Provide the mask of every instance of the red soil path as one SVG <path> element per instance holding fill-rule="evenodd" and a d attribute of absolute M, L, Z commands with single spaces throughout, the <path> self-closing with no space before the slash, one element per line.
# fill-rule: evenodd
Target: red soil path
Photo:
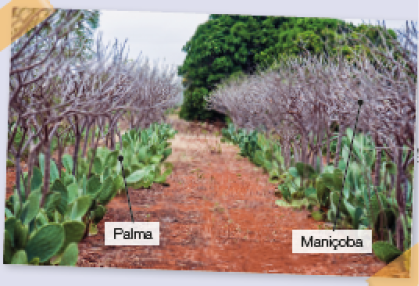
<path fill-rule="evenodd" d="M 219 137 L 213 135 L 215 130 L 211 127 L 204 129 L 178 120 L 172 123 L 180 132 L 173 141 L 173 154 L 168 158 L 174 165 L 173 173 L 168 178 L 169 186 L 153 185 L 151 189 L 137 190 L 129 189 L 135 221 L 160 221 L 160 246 L 104 246 L 104 221 L 125 222 L 131 221 L 126 196 L 115 197 L 108 206 L 108 211 L 104 219 L 98 226 L 98 234 L 87 238 L 79 244 L 79 257 L 78 266 L 87 267 L 107 267 L 149 269 L 217 271 L 224 272 L 248 272 L 316 275 L 371 276 L 386 265 L 371 254 L 292 254 L 292 229 L 316 229 L 328 227 L 326 223 L 314 221 L 307 211 L 299 211 L 275 206 L 275 195 L 276 185 L 268 183 L 268 176 L 247 160 L 238 156 L 238 147 L 226 144 L 220 144 Z M 8 168 L 7 173 L 7 197 L 12 194 L 15 175 L 14 168 Z M 221 148 L 221 153 L 216 152 Z"/>
<path fill-rule="evenodd" d="M 174 165 L 174 169 L 168 180 L 169 186 L 154 185 L 151 189 L 129 191 L 135 220 L 160 222 L 160 246 L 104 246 L 104 221 L 125 222 L 131 221 L 126 197 L 122 196 L 116 197 L 108 206 L 108 211 L 104 219 L 98 226 L 98 234 L 88 238 L 79 244 L 80 253 L 78 266 L 95 267 L 109 267 L 147 269 L 193 270 L 231 272 L 251 272 L 320 275 L 370 276 L 386 265 L 370 254 L 292 254 L 292 229 L 314 229 L 325 228 L 325 223 L 314 222 L 307 211 L 299 211 L 276 206 L 274 193 L 276 185 L 268 183 L 267 175 L 247 160 L 237 156 L 238 148 L 227 144 L 221 144 L 222 153 L 215 152 L 220 137 L 204 134 L 198 136 L 185 134 L 182 123 L 175 127 L 181 131 L 173 141 L 173 153 L 169 159 Z"/>

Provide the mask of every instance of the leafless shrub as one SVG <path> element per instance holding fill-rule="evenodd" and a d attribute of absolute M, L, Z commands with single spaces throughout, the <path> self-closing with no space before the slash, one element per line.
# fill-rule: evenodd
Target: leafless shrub
<path fill-rule="evenodd" d="M 136 122 L 136 127 L 143 127 L 162 119 L 165 110 L 174 106 L 178 101 L 180 85 L 173 67 L 162 65 L 151 66 L 148 60 L 142 57 L 133 61 L 129 60 L 125 42 L 121 44 L 117 41 L 111 46 L 104 46 L 100 35 L 95 44 L 96 51 L 87 57 L 82 53 L 83 49 L 71 36 L 71 31 L 83 11 L 68 10 L 62 13 L 60 17 L 50 17 L 12 45 L 10 80 L 9 135 L 8 152 L 12 154 L 16 163 L 16 188 L 20 190 L 20 177 L 22 177 L 20 162 L 22 152 L 29 148 L 28 171 L 26 195 L 28 195 L 32 169 L 40 152 L 45 154 L 45 166 L 43 190 L 43 199 L 49 190 L 50 176 L 51 142 L 54 136 L 58 139 L 58 167 L 61 168 L 61 158 L 64 148 L 61 140 L 70 134 L 75 134 L 75 143 L 73 157 L 73 176 L 76 172 L 79 153 L 85 156 L 88 145 L 87 136 L 83 146 L 81 146 L 83 131 L 87 135 L 98 128 L 100 132 L 98 136 L 93 135 L 91 141 L 92 151 L 94 155 L 100 138 L 106 137 L 110 142 L 110 148 L 115 149 L 115 135 L 120 134 L 118 123 L 128 112 Z M 22 130 L 23 138 L 17 147 L 13 145 L 18 129 Z M 95 156 L 91 156 L 90 171 Z M 109 131 L 104 133 L 106 123 Z"/>
<path fill-rule="evenodd" d="M 255 76 L 249 76 L 244 79 L 230 81 L 222 85 L 207 98 L 208 107 L 229 115 L 236 127 L 252 129 L 264 126 L 264 131 L 273 131 L 279 135 L 284 159 L 288 167 L 292 148 L 295 160 L 316 165 L 316 156 L 322 163 L 322 148 L 326 143 L 328 151 L 326 158 L 328 164 L 330 159 L 329 147 L 332 140 L 338 140 L 334 165 L 338 165 L 342 136 L 346 128 L 354 126 L 359 98 L 364 100 L 357 129 L 372 136 L 376 147 L 376 186 L 379 181 L 379 167 L 381 163 L 381 153 L 383 149 L 397 167 L 396 194 L 400 215 L 397 224 L 397 247 L 403 249 L 403 236 L 402 221 L 405 215 L 407 182 L 407 168 L 413 161 L 416 87 L 417 81 L 417 23 L 407 23 L 404 30 L 398 32 L 398 38 L 393 37 L 384 27 L 372 27 L 380 42 L 379 46 L 364 34 L 353 34 L 344 40 L 362 43 L 363 49 L 354 49 L 349 58 L 340 53 L 316 56 L 307 53 L 303 56 L 294 58 L 290 57 L 280 60 L 276 66 Z M 331 127 L 334 122 L 339 125 L 339 135 L 332 132 Z M 409 150 L 403 153 L 402 148 Z"/>

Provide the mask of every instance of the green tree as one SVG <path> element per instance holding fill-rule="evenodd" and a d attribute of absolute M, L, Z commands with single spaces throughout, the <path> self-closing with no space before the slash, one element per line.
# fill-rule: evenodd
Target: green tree
<path fill-rule="evenodd" d="M 297 55 L 303 52 L 302 45 L 310 52 L 319 53 L 324 52 L 324 46 L 327 39 L 336 41 L 338 32 L 343 32 L 353 26 L 340 20 L 315 18 L 276 17 L 266 16 L 229 15 L 211 15 L 208 21 L 200 25 L 193 36 L 183 47 L 183 51 L 187 54 L 183 64 L 178 71 L 184 78 L 183 82 L 186 89 L 184 95 L 184 103 L 181 110 L 180 116 L 187 120 L 205 120 L 224 119 L 224 115 L 205 108 L 206 104 L 204 97 L 214 89 L 216 85 L 233 74 L 240 72 L 251 75 L 261 67 L 269 67 L 280 55 Z"/>

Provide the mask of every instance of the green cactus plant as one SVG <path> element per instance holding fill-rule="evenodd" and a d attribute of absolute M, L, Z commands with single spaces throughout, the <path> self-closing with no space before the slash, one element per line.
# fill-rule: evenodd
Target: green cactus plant
<path fill-rule="evenodd" d="M 373 242 L 372 248 L 373 252 L 380 260 L 384 262 L 389 263 L 401 255 L 402 253 L 398 248 L 393 245 L 383 241 Z"/>
<path fill-rule="evenodd" d="M 323 212 L 319 210 L 317 211 L 315 211 L 311 212 L 311 216 L 314 220 L 319 221 L 323 221 L 325 218 L 325 216 Z"/>
<path fill-rule="evenodd" d="M 81 240 L 85 227 L 83 223 L 72 221 L 66 221 L 62 223 L 56 222 L 48 222 L 46 214 L 41 213 L 45 210 L 41 209 L 35 218 L 44 217 L 43 223 L 35 222 L 39 225 L 35 228 L 25 225 L 19 218 L 13 217 L 6 219 L 5 225 L 3 261 L 6 264 L 24 264 L 47 265 L 51 264 L 50 259 L 55 256 L 60 257 L 64 253 L 66 260 L 59 265 L 74 265 L 77 260 L 77 243 Z M 71 249 L 67 250 L 68 246 L 74 244 Z M 35 221 L 34 219 L 31 224 Z"/>
<path fill-rule="evenodd" d="M 65 238 L 65 233 L 64 228 L 62 225 L 55 223 L 50 223 L 50 224 L 43 226 L 33 234 L 31 236 L 26 245 L 25 250 L 28 257 L 28 261 L 30 261 L 35 257 L 39 258 L 39 262 L 42 263 L 48 261 L 52 256 L 56 255 L 62 246 L 64 242 Z"/>

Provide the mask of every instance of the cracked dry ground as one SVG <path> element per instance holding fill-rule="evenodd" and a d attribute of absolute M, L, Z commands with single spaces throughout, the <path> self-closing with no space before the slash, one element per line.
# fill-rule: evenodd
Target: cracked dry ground
<path fill-rule="evenodd" d="M 180 131 L 172 141 L 173 153 L 168 159 L 174 164 L 174 169 L 168 180 L 169 186 L 154 185 L 151 189 L 137 190 L 130 189 L 130 196 L 135 220 L 160 222 L 160 246 L 104 246 L 104 221 L 129 222 L 130 216 L 126 196 L 117 196 L 108 206 L 108 211 L 104 219 L 98 226 L 98 234 L 88 238 L 79 244 L 80 253 L 78 266 L 182 270 L 197 270 L 231 272 L 250 272 L 322 275 L 371 276 L 386 265 L 370 254 L 292 254 L 292 229 L 319 229 L 319 223 L 309 217 L 307 211 L 299 211 L 276 206 L 274 192 L 277 186 L 269 183 L 266 175 L 246 159 L 237 156 L 238 148 L 228 144 L 221 144 L 223 152 L 210 151 L 216 148 L 219 137 L 212 135 L 191 135 Z"/>

